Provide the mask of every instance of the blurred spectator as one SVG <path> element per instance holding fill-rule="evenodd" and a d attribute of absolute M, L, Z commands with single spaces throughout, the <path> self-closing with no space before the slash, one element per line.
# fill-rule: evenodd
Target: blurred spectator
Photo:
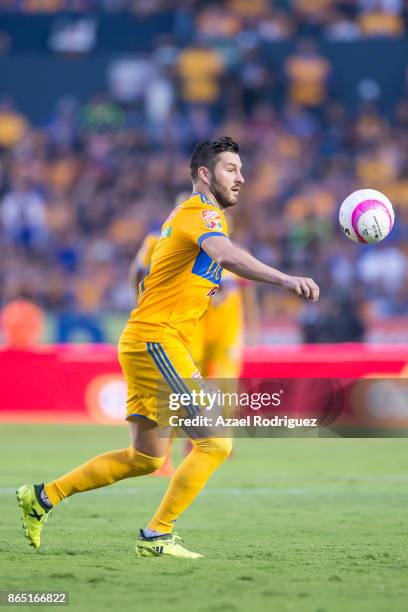
<path fill-rule="evenodd" d="M 320 55 L 313 40 L 308 39 L 300 42 L 295 53 L 287 58 L 285 62 L 285 71 L 288 88 L 288 94 L 289 100 L 298 105 L 309 108 L 320 108 L 326 100 L 328 81 L 330 74 L 330 65 L 328 61 L 324 56 Z"/>
<path fill-rule="evenodd" d="M 368 285 L 375 287 L 377 291 L 388 293 L 398 293 L 407 280 L 408 262 L 407 256 L 398 249 L 393 247 L 378 245 L 374 249 L 370 249 L 362 255 L 357 267 L 358 274 L 361 280 Z"/>
<path fill-rule="evenodd" d="M 146 114 L 150 124 L 155 128 L 160 130 L 163 126 L 171 111 L 175 95 L 174 88 L 170 75 L 170 70 L 159 66 L 158 61 L 150 61 L 146 58 L 130 58 L 118 60 L 111 65 L 108 75 L 112 96 L 117 101 L 133 109 L 139 109 L 140 121 L 143 121 L 142 116 Z"/>
<path fill-rule="evenodd" d="M 303 331 L 303 341 L 309 343 L 334 342 L 360 342 L 363 340 L 364 326 L 361 318 L 358 312 L 359 308 L 351 299 L 348 295 L 339 295 L 336 300 L 323 297 L 322 302 L 317 310 L 309 307 L 305 307 L 301 320 Z"/>
<path fill-rule="evenodd" d="M 325 38 L 334 42 L 344 42 L 356 40 L 361 37 L 361 32 L 360 25 L 351 17 L 346 13 L 338 11 L 339 12 L 333 12 L 327 22 L 323 30 Z"/>
<path fill-rule="evenodd" d="M 152 127 L 161 130 L 169 119 L 175 98 L 174 86 L 163 69 L 153 77 L 145 92 L 145 110 L 148 120 Z"/>
<path fill-rule="evenodd" d="M 25 117 L 16 110 L 11 100 L 4 100 L 0 102 L 0 147 L 4 147 L 7 148 L 15 146 L 23 137 L 28 127 L 28 123 Z"/>
<path fill-rule="evenodd" d="M 261 17 L 268 8 L 268 0 L 255 0 L 248 2 L 245 0 L 229 0 L 228 4 L 231 9 L 237 13 L 244 17 Z"/>
<path fill-rule="evenodd" d="M 238 15 L 221 3 L 214 2 L 204 7 L 198 14 L 196 20 L 197 34 L 197 38 L 202 41 L 209 42 L 226 39 L 230 39 L 237 35 L 241 28 L 241 21 Z"/>
<path fill-rule="evenodd" d="M 29 348 L 39 343 L 44 327 L 44 314 L 36 305 L 30 302 L 22 300 L 17 300 L 7 304 L 1 313 L 0 320 L 6 343 L 10 347 L 20 349 Z"/>
<path fill-rule="evenodd" d="M 69 150 L 74 147 L 77 136 L 77 127 L 76 123 L 77 103 L 73 97 L 67 97 L 59 101 L 55 110 L 55 114 L 51 116 L 50 120 L 46 126 L 46 130 L 51 140 L 58 149 Z"/>
<path fill-rule="evenodd" d="M 154 69 L 154 64 L 146 57 L 136 57 L 134 58 L 126 58 L 117 60 L 111 64 L 108 76 L 113 97 L 119 102 L 126 104 L 134 103 L 142 99 L 146 88 L 153 77 Z"/>
<path fill-rule="evenodd" d="M 52 51 L 68 54 L 81 54 L 88 53 L 93 50 L 97 42 L 97 24 L 96 20 L 88 17 L 84 18 L 72 20 L 66 18 L 58 19 L 55 23 L 49 38 L 49 46 Z"/>
<path fill-rule="evenodd" d="M 362 13 L 357 22 L 363 34 L 368 37 L 382 37 L 380 36 L 397 37 L 402 36 L 404 32 L 404 24 L 400 16 L 380 11 Z"/>
<path fill-rule="evenodd" d="M 293 0 L 293 3 L 299 23 L 300 33 L 305 36 L 310 36 L 318 34 L 320 31 L 322 24 L 326 22 L 329 18 L 331 10 L 333 4 L 333 0 Z"/>
<path fill-rule="evenodd" d="M 289 39 L 293 32 L 295 25 L 287 12 L 275 10 L 271 10 L 263 16 L 258 25 L 257 32 L 261 41 L 273 42 L 285 40 Z"/>
<path fill-rule="evenodd" d="M 177 68 L 181 83 L 181 96 L 183 101 L 188 104 L 206 104 L 213 105 L 219 100 L 220 92 L 220 78 L 224 70 L 224 63 L 220 54 L 214 49 L 203 44 L 185 48 L 182 50 L 179 56 L 177 64 Z"/>
<path fill-rule="evenodd" d="M 271 65 L 263 58 L 259 49 L 256 47 L 245 50 L 243 53 L 239 69 L 239 75 L 242 83 L 243 105 L 246 114 L 249 114 L 251 109 L 259 103 L 270 101 L 273 97 L 273 92 L 272 88 L 274 77 Z"/>
<path fill-rule="evenodd" d="M 64 9 L 64 0 L 22 0 L 21 4 L 26 12 L 35 13 L 43 12 L 48 13 L 56 12 Z"/>
<path fill-rule="evenodd" d="M 15 179 L 14 185 L 10 191 L 6 193 L 0 204 L 0 216 L 3 228 L 8 239 L 16 244 L 21 243 L 29 248 L 44 247 L 48 236 L 48 231 L 46 219 L 46 209 L 44 200 L 20 177 Z"/>
<path fill-rule="evenodd" d="M 162 10 L 165 4 L 162 0 L 128 0 L 127 5 L 128 9 L 136 15 L 142 17 L 154 14 Z"/>
<path fill-rule="evenodd" d="M 79 111 L 79 118 L 80 124 L 84 129 L 97 131 L 110 130 L 114 130 L 118 129 L 124 125 L 125 116 L 121 108 L 102 94 L 99 94 L 94 96 L 92 101 L 82 107 Z"/>

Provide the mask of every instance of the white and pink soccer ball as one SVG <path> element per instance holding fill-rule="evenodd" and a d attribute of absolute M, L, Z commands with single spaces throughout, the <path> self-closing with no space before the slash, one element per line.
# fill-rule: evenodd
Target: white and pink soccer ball
<path fill-rule="evenodd" d="M 394 224 L 394 211 L 391 203 L 385 195 L 378 191 L 371 189 L 363 189 L 354 192 L 347 197 L 341 205 L 339 213 L 339 219 L 342 230 L 352 241 L 368 244 L 377 243 L 384 239 L 390 232 Z"/>

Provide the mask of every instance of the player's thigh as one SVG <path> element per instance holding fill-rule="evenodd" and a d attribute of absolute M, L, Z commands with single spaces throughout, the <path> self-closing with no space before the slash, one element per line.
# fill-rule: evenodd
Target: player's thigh
<path fill-rule="evenodd" d="M 120 338 L 118 356 L 127 385 L 126 418 L 129 422 L 134 421 L 137 423 L 141 421 L 141 417 L 145 419 L 149 419 L 153 424 L 157 424 L 157 407 L 158 385 L 160 381 L 160 375 L 149 351 L 149 343 L 136 340 Z"/>
<path fill-rule="evenodd" d="M 197 326 L 191 342 L 190 349 L 191 356 L 193 361 L 201 372 L 204 373 L 203 363 L 205 346 L 205 328 L 204 323 L 202 318 Z"/>
<path fill-rule="evenodd" d="M 149 420 L 140 417 L 132 421 L 129 422 L 130 435 L 132 447 L 144 454 L 154 457 L 161 457 L 165 455 L 169 440 L 169 438 L 163 435 L 163 431 L 159 431 L 158 425 Z"/>
<path fill-rule="evenodd" d="M 188 348 L 181 342 L 172 340 L 165 342 L 152 344 L 152 356 L 162 377 L 162 380 L 173 393 L 188 394 L 194 390 L 198 393 L 205 385 L 202 375 Z"/>
<path fill-rule="evenodd" d="M 221 406 L 217 404 L 218 399 L 218 389 L 209 387 L 201 375 L 188 350 L 180 343 L 162 343 L 159 348 L 162 359 L 161 365 L 166 362 L 166 370 L 164 374 L 169 385 L 172 389 L 173 408 L 177 413 L 168 412 L 169 417 L 177 417 L 170 419 L 170 423 L 190 438 L 195 440 L 207 438 L 226 438 L 230 436 L 225 426 L 218 424 L 217 420 L 222 411 Z M 184 401 L 175 403 L 175 396 L 182 397 Z M 164 411 L 171 404 L 167 399 L 164 403 Z M 208 401 L 208 395 L 214 395 L 214 403 Z M 201 391 L 204 395 L 204 403 L 201 402 Z M 189 397 L 191 402 L 187 401 Z"/>

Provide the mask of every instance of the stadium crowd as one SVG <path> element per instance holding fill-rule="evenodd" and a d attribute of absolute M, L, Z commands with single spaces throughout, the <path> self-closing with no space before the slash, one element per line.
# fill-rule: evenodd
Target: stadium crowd
<path fill-rule="evenodd" d="M 312 275 L 322 286 L 323 299 L 314 311 L 304 307 L 295 299 L 257 287 L 265 321 L 286 313 L 300 318 L 310 340 L 357 338 L 362 332 L 362 321 L 405 314 L 408 306 L 407 264 L 408 200 L 408 103 L 403 97 L 389 118 L 377 111 L 375 85 L 368 83 L 362 88 L 360 105 L 351 113 L 330 93 L 330 63 L 311 38 L 303 38 L 279 70 L 265 60 L 261 49 L 250 35 L 238 37 L 223 50 L 209 41 L 217 26 L 235 37 L 240 27 L 220 15 L 239 15 L 242 23 L 256 19 L 260 28 L 258 10 L 279 11 L 293 4 L 306 21 L 314 22 L 312 7 L 319 5 L 318 16 L 334 10 L 361 16 L 371 10 L 384 10 L 401 20 L 402 3 L 397 0 L 338 2 L 327 0 L 266 3 L 261 0 L 198 4 L 196 42 L 182 49 L 161 41 L 150 56 L 113 61 L 108 74 L 109 89 L 81 105 L 71 96 L 60 100 L 46 124 L 32 126 L 7 97 L 0 104 L 0 278 L 0 304 L 24 295 L 52 312 L 127 312 L 134 303 L 128 280 L 128 266 L 145 233 L 167 216 L 178 193 L 189 191 L 188 156 L 196 140 L 227 133 L 241 144 L 246 182 L 238 209 L 233 212 L 235 238 L 265 262 L 291 273 Z M 340 234 L 337 221 L 338 203 L 355 188 L 379 188 L 396 204 L 397 223 L 386 243 L 372 247 L 357 246 Z M 29 11 L 46 4 L 61 7 L 62 2 L 27 2 L 2 2 Z M 126 2 L 127 8 L 146 6 L 163 9 L 168 2 Z M 328 320 L 327 330 L 315 332 L 315 320 Z M 105 2 L 104 6 L 112 10 L 125 2 Z M 93 3 L 77 1 L 74 6 L 86 9 Z M 339 323 L 342 313 L 352 313 L 343 326 Z M 195 2 L 180 2 L 179 6 L 193 6 Z"/>
<path fill-rule="evenodd" d="M 126 11 L 139 17 L 156 15 L 163 11 L 176 10 L 181 18 L 193 17 L 193 13 L 199 13 L 198 29 L 205 36 L 230 38 L 247 29 L 256 29 L 262 37 L 271 40 L 285 40 L 295 35 L 321 35 L 329 39 L 348 40 L 376 36 L 398 37 L 405 34 L 408 11 L 405 0 L 250 0 L 177 0 L 176 2 L 168 0 L 0 0 L 0 10 L 8 12 L 37 13 L 56 13 L 62 11 L 81 14 L 96 11 L 114 14 Z"/>

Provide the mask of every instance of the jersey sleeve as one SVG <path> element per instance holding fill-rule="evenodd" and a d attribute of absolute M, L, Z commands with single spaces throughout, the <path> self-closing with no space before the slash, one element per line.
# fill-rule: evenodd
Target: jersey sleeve
<path fill-rule="evenodd" d="M 181 214 L 178 215 L 177 222 L 181 235 L 186 241 L 196 243 L 200 248 L 203 240 L 211 236 L 221 236 L 228 237 L 228 228 L 224 213 L 218 209 L 214 208 L 196 208 L 183 210 Z"/>

